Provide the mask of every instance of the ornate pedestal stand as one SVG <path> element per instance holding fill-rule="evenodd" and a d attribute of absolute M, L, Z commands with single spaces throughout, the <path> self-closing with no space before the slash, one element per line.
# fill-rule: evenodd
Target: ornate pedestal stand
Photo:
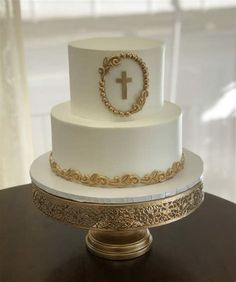
<path fill-rule="evenodd" d="M 86 243 L 89 250 L 96 255 L 108 259 L 121 260 L 134 258 L 145 254 L 150 248 L 152 241 L 152 237 L 148 228 L 166 224 L 180 219 L 188 215 L 200 206 L 204 198 L 201 179 L 203 168 L 201 159 L 189 151 L 185 150 L 185 169 L 177 174 L 174 178 L 162 183 L 142 187 L 120 188 L 107 188 L 89 187 L 69 182 L 54 175 L 51 171 L 48 162 L 48 154 L 43 155 L 34 162 L 31 168 L 31 175 L 33 186 L 33 202 L 43 213 L 50 217 L 76 226 L 85 229 L 89 229 L 86 239 Z"/>

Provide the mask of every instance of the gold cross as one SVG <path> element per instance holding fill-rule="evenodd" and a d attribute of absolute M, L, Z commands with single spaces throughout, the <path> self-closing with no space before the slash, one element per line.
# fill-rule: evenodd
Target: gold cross
<path fill-rule="evenodd" d="M 121 83 L 122 87 L 122 99 L 127 99 L 127 84 L 128 82 L 132 82 L 132 78 L 131 77 L 127 77 L 127 75 L 126 71 L 122 71 L 121 74 L 121 78 L 117 78 L 116 81 L 117 83 Z"/>

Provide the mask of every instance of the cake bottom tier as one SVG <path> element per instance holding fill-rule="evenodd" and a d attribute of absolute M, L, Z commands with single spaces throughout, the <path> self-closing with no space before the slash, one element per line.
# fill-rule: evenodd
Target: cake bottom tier
<path fill-rule="evenodd" d="M 182 116 L 180 108 L 174 104 L 166 102 L 162 110 L 157 114 L 141 120 L 137 120 L 120 122 L 109 122 L 89 120 L 80 118 L 71 114 L 69 101 L 54 107 L 51 114 L 52 132 L 52 148 L 51 163 L 54 169 L 60 170 L 59 175 L 69 169 L 72 174 L 76 172 L 79 173 L 81 178 L 93 175 L 97 177 L 112 178 L 117 177 L 132 176 L 140 178 L 151 174 L 156 171 L 161 171 L 166 172 L 168 169 L 173 168 L 173 164 L 181 162 L 182 152 Z M 84 184 L 92 185 L 85 181 Z"/>

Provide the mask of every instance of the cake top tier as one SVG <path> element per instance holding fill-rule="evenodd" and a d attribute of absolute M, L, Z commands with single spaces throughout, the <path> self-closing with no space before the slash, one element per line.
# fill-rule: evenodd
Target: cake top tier
<path fill-rule="evenodd" d="M 87 119 L 119 121 L 139 119 L 157 113 L 163 107 L 164 65 L 164 46 L 162 42 L 155 40 L 127 37 L 120 38 L 94 38 L 75 41 L 69 44 L 69 65 L 70 75 L 71 107 L 72 113 L 79 116 Z"/>
<path fill-rule="evenodd" d="M 69 45 L 74 47 L 76 48 L 92 50 L 111 51 L 129 51 L 142 50 L 154 48 L 158 46 L 163 46 L 162 42 L 157 40 L 145 39 L 137 37 L 119 37 L 111 38 L 113 37 L 108 37 L 106 38 L 91 38 L 74 41 L 69 43 Z"/>

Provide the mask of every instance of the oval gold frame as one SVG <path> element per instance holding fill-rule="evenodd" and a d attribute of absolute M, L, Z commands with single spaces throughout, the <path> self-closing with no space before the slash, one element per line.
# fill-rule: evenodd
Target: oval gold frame
<path fill-rule="evenodd" d="M 148 69 L 144 61 L 137 55 L 133 53 L 129 52 L 125 53 L 121 53 L 118 55 L 110 57 L 105 57 L 103 61 L 103 65 L 99 68 L 99 73 L 101 77 L 100 81 L 99 82 L 99 89 L 100 95 L 104 104 L 108 109 L 110 111 L 114 114 L 123 117 L 127 117 L 142 110 L 143 107 L 145 103 L 149 93 L 148 92 L 149 80 L 148 73 Z M 143 75 L 143 87 L 139 95 L 136 100 L 132 105 L 130 109 L 126 111 L 123 111 L 119 110 L 111 104 L 106 94 L 105 85 L 105 77 L 109 72 L 111 68 L 120 64 L 123 59 L 130 59 L 138 63 L 142 71 Z"/>

